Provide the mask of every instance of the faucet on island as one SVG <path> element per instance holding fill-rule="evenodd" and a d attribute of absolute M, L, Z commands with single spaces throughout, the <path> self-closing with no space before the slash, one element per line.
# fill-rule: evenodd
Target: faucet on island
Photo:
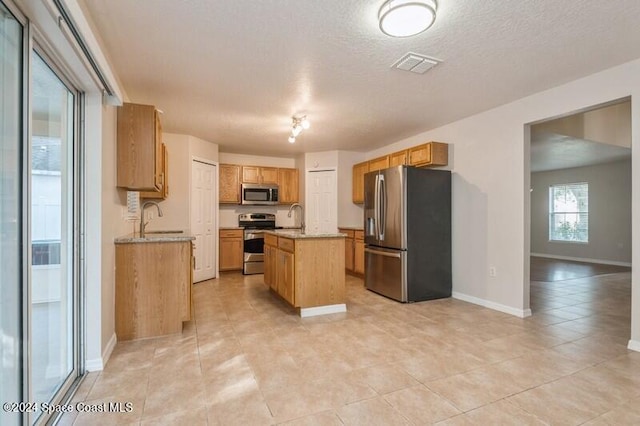
<path fill-rule="evenodd" d="M 298 203 L 295 203 L 291 205 L 287 216 L 290 218 L 295 207 L 301 208 L 300 209 L 301 213 L 300 222 L 301 233 L 304 234 L 305 232 L 304 214 L 304 210 L 303 206 Z"/>
<path fill-rule="evenodd" d="M 157 208 L 159 217 L 162 217 L 163 215 L 162 211 L 158 203 L 154 201 L 148 201 L 144 203 L 143 203 L 141 207 L 140 227 L 139 229 L 140 237 L 144 239 L 145 232 L 145 228 L 148 223 L 147 221 L 146 224 L 144 220 L 144 216 L 145 208 L 149 205 L 155 205 Z"/>

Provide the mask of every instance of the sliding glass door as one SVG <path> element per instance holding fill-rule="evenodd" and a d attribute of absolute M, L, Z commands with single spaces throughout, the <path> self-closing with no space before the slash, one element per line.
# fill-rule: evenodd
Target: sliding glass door
<path fill-rule="evenodd" d="M 0 365 L 0 398 L 1 402 L 21 401 L 23 389 L 22 384 L 22 289 L 23 278 L 22 269 L 22 234 L 23 228 L 21 183 L 23 170 L 22 165 L 23 115 L 23 26 L 0 1 L 0 94 L 0 175 Z M 20 419 L 19 414 L 0 410 L 0 424 L 5 425 L 16 424 Z"/>
<path fill-rule="evenodd" d="M 60 404 L 80 375 L 80 255 L 80 216 L 79 115 L 81 108 L 81 96 L 40 46 L 38 38 L 32 36 L 28 21 L 6 0 L 0 0 L 0 177 L 0 396 L 3 408 L 0 412 L 0 425 L 47 423 L 52 416 L 19 403 Z"/>
<path fill-rule="evenodd" d="M 30 342 L 31 364 L 30 385 L 32 401 L 51 401 L 75 372 L 75 315 L 77 303 L 74 245 L 76 234 L 74 230 L 74 181 L 75 92 L 69 89 L 38 52 L 32 51 L 31 56 L 31 109 L 30 168 L 30 224 L 31 264 Z"/>

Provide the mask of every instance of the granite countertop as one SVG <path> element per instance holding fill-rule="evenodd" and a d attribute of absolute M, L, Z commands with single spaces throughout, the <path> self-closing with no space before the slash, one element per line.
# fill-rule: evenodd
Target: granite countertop
<path fill-rule="evenodd" d="M 235 226 L 222 226 L 224 227 L 220 227 L 219 230 L 243 230 L 244 228 L 245 227 Z"/>
<path fill-rule="evenodd" d="M 342 238 L 346 237 L 346 234 L 340 233 L 324 233 L 320 234 L 310 233 L 303 233 L 297 228 L 295 229 L 267 230 L 264 231 L 265 233 L 287 238 L 296 239 L 307 239 L 330 238 Z"/>
<path fill-rule="evenodd" d="M 139 234 L 130 234 L 120 237 L 115 238 L 114 241 L 117 244 L 142 243 L 173 242 L 182 242 L 195 240 L 195 237 L 188 232 L 161 232 L 157 233 L 153 231 L 147 231 L 142 239 Z"/>

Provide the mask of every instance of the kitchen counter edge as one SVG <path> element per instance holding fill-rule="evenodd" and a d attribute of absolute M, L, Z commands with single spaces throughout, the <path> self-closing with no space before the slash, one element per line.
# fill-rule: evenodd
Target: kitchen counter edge
<path fill-rule="evenodd" d="M 142 238 L 138 235 L 134 234 L 130 234 L 125 236 L 114 238 L 114 244 L 148 243 L 173 242 L 179 242 L 192 241 L 196 239 L 195 237 L 188 233 L 177 233 L 175 234 L 149 234 Z"/>
<path fill-rule="evenodd" d="M 343 233 L 333 233 L 315 234 L 311 234 L 307 233 L 303 234 L 299 232 L 292 232 L 292 230 L 284 230 L 264 230 L 265 234 L 269 234 L 281 237 L 295 239 L 310 239 L 333 238 L 343 238 L 348 236 Z"/>

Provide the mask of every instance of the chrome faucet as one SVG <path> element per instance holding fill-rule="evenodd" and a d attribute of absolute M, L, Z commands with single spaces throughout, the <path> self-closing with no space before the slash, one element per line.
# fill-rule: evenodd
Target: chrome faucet
<path fill-rule="evenodd" d="M 304 214 L 304 210 L 303 206 L 298 203 L 295 203 L 291 205 L 287 216 L 290 218 L 295 207 L 296 207 L 300 208 L 301 214 L 300 222 L 300 226 L 302 234 L 306 233 L 305 232 Z"/>
<path fill-rule="evenodd" d="M 144 220 L 144 216 L 145 208 L 149 205 L 155 205 L 157 208 L 159 217 L 162 217 L 163 215 L 162 211 L 158 203 L 154 201 L 148 201 L 144 203 L 143 203 L 141 207 L 140 230 L 139 228 L 140 237 L 144 239 L 145 229 L 145 228 L 148 223 L 147 221 L 146 224 Z"/>

